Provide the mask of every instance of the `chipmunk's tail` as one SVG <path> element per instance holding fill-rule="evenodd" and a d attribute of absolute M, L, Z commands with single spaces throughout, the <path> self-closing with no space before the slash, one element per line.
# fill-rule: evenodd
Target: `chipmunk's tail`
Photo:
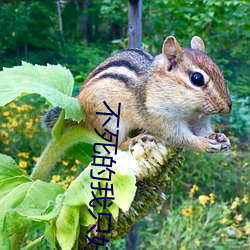
<path fill-rule="evenodd" d="M 59 107 L 57 106 L 50 109 L 46 110 L 41 120 L 42 128 L 46 130 L 52 130 L 52 129 L 56 123 L 61 113 L 62 109 Z"/>

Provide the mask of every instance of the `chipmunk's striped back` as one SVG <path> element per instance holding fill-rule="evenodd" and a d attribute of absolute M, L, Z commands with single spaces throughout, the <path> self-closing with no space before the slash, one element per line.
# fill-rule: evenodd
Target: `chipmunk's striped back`
<path fill-rule="evenodd" d="M 85 85 L 91 84 L 93 82 L 99 81 L 103 79 L 108 79 L 106 78 L 117 80 L 124 83 L 127 86 L 133 87 L 133 83 L 135 79 L 149 71 L 151 65 L 155 58 L 146 52 L 139 49 L 126 49 L 114 54 L 108 58 L 91 72 L 85 81 Z"/>

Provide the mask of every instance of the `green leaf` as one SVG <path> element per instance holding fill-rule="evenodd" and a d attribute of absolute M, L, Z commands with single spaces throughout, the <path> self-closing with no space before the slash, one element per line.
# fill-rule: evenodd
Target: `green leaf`
<path fill-rule="evenodd" d="M 118 217 L 119 213 L 119 206 L 118 206 L 114 203 L 109 207 L 108 208 L 109 212 L 111 213 L 114 219 L 116 219 Z"/>
<path fill-rule="evenodd" d="M 0 181 L 3 180 L 14 177 L 21 176 L 25 176 L 28 178 L 27 174 L 18 166 L 14 160 L 14 159 L 9 156 L 2 154 L 0 154 Z"/>
<path fill-rule="evenodd" d="M 83 226 L 87 226 L 87 227 L 92 224 L 95 224 L 96 220 L 93 216 L 89 213 L 88 208 L 86 205 L 84 205 L 80 207 L 80 225 Z"/>
<path fill-rule="evenodd" d="M 55 200 L 56 196 L 64 192 L 64 188 L 60 185 L 56 184 L 43 182 L 39 180 L 38 180 L 34 182 L 33 182 L 28 191 L 26 196 L 20 206 L 21 207 L 27 209 L 36 209 L 41 211 L 41 212 L 46 208 L 48 201 L 53 200 Z"/>
<path fill-rule="evenodd" d="M 89 206 L 89 202 L 93 199 L 93 197 L 91 193 L 92 191 L 96 194 L 97 190 L 92 190 L 91 187 L 91 183 L 96 186 L 98 182 L 98 180 L 91 179 L 90 174 L 91 167 L 89 166 L 72 182 L 67 190 L 66 189 L 64 204 L 66 204 L 72 206 L 80 206 L 85 205 Z"/>
<path fill-rule="evenodd" d="M 113 183 L 114 187 L 114 192 L 115 198 L 113 202 L 120 208 L 121 208 L 123 212 L 124 212 L 128 211 L 131 204 L 134 198 L 136 190 L 136 180 L 134 176 L 129 174 L 123 175 L 116 169 L 115 173 L 112 177 L 111 182 Z M 115 164 L 119 164 L 119 160 L 118 162 Z"/>
<path fill-rule="evenodd" d="M 13 68 L 4 68 L 2 72 L 0 72 L 0 107 L 8 103 L 13 100 L 18 96 L 36 93 L 44 97 L 54 106 L 59 106 L 65 110 L 66 114 L 66 118 L 71 118 L 77 121 L 83 120 L 84 116 L 82 108 L 80 104 L 76 98 L 71 97 L 73 89 L 74 80 L 70 71 L 64 67 L 60 65 L 49 65 L 45 66 L 33 65 L 22 61 L 22 66 L 17 66 Z"/>
<path fill-rule="evenodd" d="M 79 142 L 68 149 L 66 153 L 70 156 L 80 161 L 87 166 L 93 159 L 92 156 L 94 155 L 93 146 L 92 144 L 87 143 L 83 142 Z"/>
<path fill-rule="evenodd" d="M 67 250 L 71 250 L 73 247 L 78 236 L 79 230 L 79 216 L 80 212 L 79 207 L 74 207 L 66 205 L 64 205 L 61 211 L 59 216 L 56 221 L 56 237 L 62 249 Z"/>
<path fill-rule="evenodd" d="M 5 180 L 0 181 L 0 202 L 2 198 L 3 198 L 14 189 L 18 186 L 22 184 L 23 183 L 27 182 L 31 182 L 30 178 L 29 178 L 25 176 L 18 176 L 16 177 L 12 177 Z"/>

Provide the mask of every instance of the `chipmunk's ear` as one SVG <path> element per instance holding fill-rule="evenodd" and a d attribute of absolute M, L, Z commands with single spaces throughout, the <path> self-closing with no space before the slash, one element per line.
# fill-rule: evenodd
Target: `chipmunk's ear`
<path fill-rule="evenodd" d="M 200 37 L 196 36 L 194 36 L 191 41 L 191 48 L 194 49 L 199 50 L 203 52 L 205 51 L 205 46 L 203 41 Z"/>
<path fill-rule="evenodd" d="M 164 42 L 162 49 L 162 52 L 165 57 L 171 62 L 173 61 L 177 61 L 181 60 L 184 52 L 183 51 L 176 39 L 175 37 L 171 36 L 169 36 Z"/>

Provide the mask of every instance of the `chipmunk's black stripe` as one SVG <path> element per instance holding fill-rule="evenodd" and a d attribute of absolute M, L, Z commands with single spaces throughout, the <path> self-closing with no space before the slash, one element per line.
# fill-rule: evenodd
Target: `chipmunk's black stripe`
<path fill-rule="evenodd" d="M 97 75 L 103 71 L 104 71 L 109 68 L 114 67 L 124 67 L 136 73 L 137 74 L 139 74 L 140 70 L 137 66 L 133 64 L 126 60 L 116 60 L 118 61 L 114 61 L 110 62 L 103 66 L 98 68 L 93 72 L 92 77 L 96 76 Z"/>
<path fill-rule="evenodd" d="M 145 57 L 149 62 L 153 62 L 154 61 L 154 57 L 149 54 L 146 52 L 142 50 L 134 48 L 130 49 L 126 49 L 126 51 L 131 51 L 139 54 Z"/>
<path fill-rule="evenodd" d="M 123 75 L 119 74 L 105 73 L 107 74 L 104 74 L 97 78 L 97 80 L 108 78 L 109 78 L 121 81 L 122 82 L 126 84 L 124 85 L 128 85 L 130 80 L 129 79 L 129 78 Z"/>

